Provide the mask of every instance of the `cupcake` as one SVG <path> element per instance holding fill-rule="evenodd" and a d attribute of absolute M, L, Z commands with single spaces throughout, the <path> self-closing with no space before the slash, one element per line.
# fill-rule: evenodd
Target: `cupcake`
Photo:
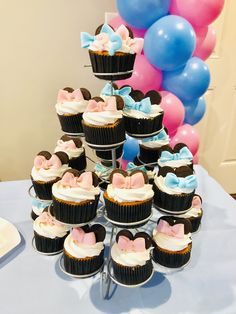
<path fill-rule="evenodd" d="M 183 266 L 189 262 L 190 258 L 192 245 L 191 234 L 191 225 L 189 221 L 183 218 L 178 218 L 170 216 L 164 216 L 158 219 L 157 225 L 153 232 L 153 242 L 154 246 L 153 253 L 153 260 L 163 266 L 171 268 L 178 268 Z"/>
<path fill-rule="evenodd" d="M 149 184 L 153 184 L 154 180 L 154 171 L 150 170 L 148 170 L 145 166 L 141 165 L 137 165 L 132 162 L 129 162 L 126 167 L 126 171 L 129 173 L 130 173 L 136 170 L 140 170 L 144 172 L 148 176 Z"/>
<path fill-rule="evenodd" d="M 151 214 L 153 195 L 152 185 L 149 184 L 147 175 L 142 171 L 138 170 L 128 173 L 124 170 L 116 169 L 111 173 L 110 178 L 110 183 L 104 193 L 104 198 L 107 215 L 107 217 L 115 222 L 129 223 L 133 223 L 142 221 L 148 218 Z"/>
<path fill-rule="evenodd" d="M 120 88 L 114 83 L 106 83 L 106 84 L 102 90 L 100 96 L 102 98 L 105 100 L 110 97 L 113 96 L 119 96 L 123 98 L 124 104 L 129 103 L 133 100 L 130 94 L 132 91 L 133 90 L 131 86 L 126 85 Z"/>
<path fill-rule="evenodd" d="M 154 203 L 159 209 L 168 213 L 175 214 L 180 214 L 184 213 L 190 209 L 197 184 L 196 176 L 191 168 L 187 166 L 183 166 L 178 168 L 174 169 L 170 167 L 164 167 L 160 169 L 154 180 L 153 189 L 154 187 Z"/>
<path fill-rule="evenodd" d="M 102 266 L 104 262 L 104 241 L 106 234 L 105 228 L 102 225 L 96 224 L 89 227 L 88 225 L 81 228 L 74 228 L 70 234 L 66 237 L 64 244 L 64 266 L 66 271 L 71 274 L 78 275 L 84 275 L 91 274 L 99 270 Z"/>
<path fill-rule="evenodd" d="M 163 119 L 164 112 L 160 105 L 161 98 L 159 93 L 155 91 L 150 91 L 144 96 L 142 92 L 138 91 L 134 91 L 130 94 L 134 101 L 127 102 L 124 107 L 123 114 L 126 132 L 133 137 L 142 138 L 151 137 L 149 136 L 155 135 L 160 132 L 163 127 L 162 123 Z"/>
<path fill-rule="evenodd" d="M 121 145 L 124 140 L 125 142 L 125 135 L 124 122 L 122 116 L 122 109 L 124 104 L 122 98 L 119 96 L 109 98 L 104 102 L 100 97 L 96 97 L 88 102 L 88 105 L 83 116 L 83 125 L 85 136 L 86 142 L 90 145 L 96 148 L 96 146 L 108 146 L 117 144 Z"/>
<path fill-rule="evenodd" d="M 159 168 L 162 167 L 166 166 L 174 168 L 177 168 L 183 166 L 188 166 L 192 168 L 193 168 L 193 156 L 186 144 L 180 143 L 178 145 L 177 143 L 173 149 L 168 145 L 161 148 L 160 158 L 158 160 L 158 164 Z"/>
<path fill-rule="evenodd" d="M 165 129 L 163 129 L 160 133 L 154 136 L 142 139 L 139 145 L 140 149 L 140 152 L 139 157 L 140 161 L 146 164 L 154 163 L 155 164 L 161 155 L 162 149 L 169 145 L 170 139 Z"/>
<path fill-rule="evenodd" d="M 150 237 L 147 233 L 143 232 L 139 232 L 134 236 L 130 231 L 126 230 L 121 230 L 116 237 L 116 241 L 113 245 L 111 249 L 111 258 L 113 269 L 115 279 L 121 283 L 127 285 L 135 285 L 143 283 L 147 281 L 151 276 L 153 271 L 153 267 L 150 255 L 150 251 L 152 246 L 152 241 Z"/>
<path fill-rule="evenodd" d="M 100 158 L 105 161 L 112 161 L 112 151 L 110 150 L 95 150 L 95 152 L 96 156 Z M 122 157 L 123 151 L 123 144 L 121 145 L 117 148 L 115 150 L 115 158 L 118 159 Z"/>
<path fill-rule="evenodd" d="M 33 199 L 32 202 L 32 206 L 31 217 L 34 221 L 38 216 L 40 216 L 45 209 L 51 204 L 51 201 L 48 202 L 42 201 L 38 199 Z"/>
<path fill-rule="evenodd" d="M 114 169 L 111 161 L 102 161 L 97 163 L 96 162 L 94 169 L 95 174 L 98 176 L 99 180 L 99 187 L 103 190 L 105 190 L 106 189 L 108 184 L 109 184 L 109 178 L 111 173 Z M 116 163 L 116 168 L 120 168 L 120 164 L 117 160 Z"/>
<path fill-rule="evenodd" d="M 98 186 L 98 177 L 94 173 L 90 172 L 80 172 L 76 170 L 72 169 L 65 172 L 61 180 L 55 183 L 52 188 L 53 202 L 53 211 L 56 219 L 62 222 L 70 224 L 81 224 L 86 223 L 90 221 L 96 217 L 98 203 L 100 194 L 100 190 Z"/>
<path fill-rule="evenodd" d="M 55 253 L 60 251 L 64 249 L 63 248 L 64 241 L 69 231 L 69 227 L 58 222 L 51 216 L 49 214 L 46 210 L 40 216 L 36 218 L 33 224 L 34 233 L 35 241 L 35 246 L 38 251 L 44 253 Z"/>
<path fill-rule="evenodd" d="M 81 48 L 88 48 L 93 71 L 94 75 L 100 79 L 109 80 L 119 80 L 126 79 L 132 76 L 133 68 L 135 60 L 136 54 L 140 54 L 143 48 L 144 38 L 133 38 L 133 32 L 122 24 L 115 32 L 111 26 L 107 24 L 103 24 L 97 28 L 94 36 L 84 32 L 81 33 Z"/>
<path fill-rule="evenodd" d="M 52 155 L 47 151 L 42 151 L 34 158 L 34 165 L 31 172 L 31 178 L 34 188 L 36 194 L 39 199 L 48 200 L 52 200 L 52 185 L 60 179 L 66 170 L 70 169 L 68 165 L 69 159 L 67 154 L 63 152 L 58 152 Z"/>
<path fill-rule="evenodd" d="M 85 151 L 83 144 L 80 138 L 76 138 L 70 137 L 67 135 L 63 135 L 60 140 L 57 141 L 57 145 L 54 151 L 55 152 L 62 151 L 64 152 L 68 155 L 69 159 L 69 166 L 74 169 L 81 171 L 85 169 L 87 165 Z"/>
<path fill-rule="evenodd" d="M 180 215 L 178 215 L 178 217 L 188 219 L 190 222 L 192 226 L 192 231 L 193 233 L 198 231 L 199 227 L 200 226 L 203 214 L 202 205 L 202 200 L 200 196 L 196 194 L 195 194 L 193 198 L 192 203 L 191 209 L 184 214 Z"/>
<path fill-rule="evenodd" d="M 82 88 L 75 90 L 69 87 L 59 90 L 57 98 L 56 110 L 61 126 L 62 130 L 66 133 L 73 134 L 83 133 L 83 130 L 81 122 L 82 120 L 82 115 L 85 110 L 87 106 L 88 100 L 90 100 L 91 96 L 90 92 L 86 89 Z"/>

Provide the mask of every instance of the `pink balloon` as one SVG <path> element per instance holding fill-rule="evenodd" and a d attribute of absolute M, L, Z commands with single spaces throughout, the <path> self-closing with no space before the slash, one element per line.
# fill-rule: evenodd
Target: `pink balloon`
<path fill-rule="evenodd" d="M 172 137 L 170 144 L 173 148 L 177 143 L 185 143 L 189 148 L 193 155 L 194 156 L 197 152 L 199 148 L 200 140 L 199 134 L 198 133 L 193 126 L 192 126 L 188 124 L 183 124 L 185 125 L 180 126 L 177 131 L 174 137 Z"/>
<path fill-rule="evenodd" d="M 126 170 L 127 164 L 130 162 L 126 160 L 124 160 L 122 158 L 121 163 L 121 168 L 124 170 Z"/>
<path fill-rule="evenodd" d="M 210 24 L 218 17 L 222 10 L 224 5 L 224 0 L 172 0 L 170 11 L 171 14 L 181 16 L 188 20 L 192 25 L 201 27 L 206 26 Z"/>
<path fill-rule="evenodd" d="M 118 15 L 118 16 L 114 18 L 109 21 L 109 25 L 110 25 L 116 30 L 120 25 L 125 24 L 123 25 L 127 26 L 133 31 L 134 37 L 139 37 L 144 38 L 144 37 L 146 30 L 147 29 L 137 29 L 131 26 Z"/>
<path fill-rule="evenodd" d="M 193 162 L 194 164 L 198 164 L 199 162 L 199 153 L 198 152 L 194 155 Z"/>
<path fill-rule="evenodd" d="M 161 104 L 160 104 L 164 112 L 163 124 L 167 129 L 170 136 L 172 136 L 176 131 L 179 126 L 181 126 L 184 120 L 185 114 L 185 109 L 182 102 L 173 94 L 167 91 L 161 91 L 160 93 L 162 97 Z"/>
<path fill-rule="evenodd" d="M 194 56 L 198 57 L 205 61 L 212 53 L 215 47 L 216 43 L 216 31 L 211 27 L 208 26 L 200 28 L 195 27 L 196 37 L 197 39 L 196 44 L 196 48 L 193 55 Z"/>
<path fill-rule="evenodd" d="M 145 93 L 150 90 L 159 90 L 162 83 L 162 72 L 159 70 L 154 68 L 149 62 L 144 55 L 137 55 L 136 58 L 134 67 L 134 71 L 131 77 L 131 78 L 124 80 L 118 81 L 116 82 L 119 87 L 123 85 L 129 85 L 134 88 L 132 89 L 137 89 L 143 91 L 143 93 Z"/>

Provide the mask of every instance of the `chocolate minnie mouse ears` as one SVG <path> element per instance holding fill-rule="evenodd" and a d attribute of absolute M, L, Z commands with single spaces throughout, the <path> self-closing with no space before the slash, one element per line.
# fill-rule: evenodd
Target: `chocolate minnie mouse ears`
<path fill-rule="evenodd" d="M 169 173 L 173 173 L 178 177 L 186 177 L 193 174 L 194 173 L 193 169 L 192 169 L 188 166 L 182 166 L 175 169 L 171 167 L 167 166 L 166 166 L 159 168 L 158 176 L 160 176 L 164 177 Z"/>
<path fill-rule="evenodd" d="M 100 34 L 102 28 L 104 24 L 102 24 L 99 26 L 98 27 L 95 32 L 95 36 L 96 35 Z M 127 28 L 129 32 L 129 36 L 130 38 L 134 38 L 134 36 L 133 32 L 129 27 L 125 25 L 126 29 Z M 108 25 L 114 30 L 114 29 L 109 23 Z"/>
<path fill-rule="evenodd" d="M 91 94 L 88 89 L 84 88 L 80 88 L 80 90 L 85 100 L 90 100 L 91 98 Z M 66 87 L 62 90 L 65 90 L 69 92 L 70 93 L 71 93 L 75 90 L 74 89 L 70 87 Z"/>
<path fill-rule="evenodd" d="M 114 95 L 109 97 L 115 97 L 116 99 L 116 104 L 117 110 L 123 110 L 124 106 L 124 101 L 122 97 L 118 95 Z M 99 96 L 94 96 L 96 97 L 91 98 L 97 102 L 104 102 L 104 99 Z"/>
<path fill-rule="evenodd" d="M 63 135 L 61 138 L 61 140 L 65 142 L 68 141 L 72 140 L 75 144 L 77 148 L 83 147 L 82 146 L 83 144 L 80 138 L 76 137 L 78 138 L 71 137 L 67 135 Z"/>
<path fill-rule="evenodd" d="M 66 170 L 63 174 L 63 175 L 67 173 L 72 173 L 75 177 L 79 177 L 82 173 L 87 172 L 89 171 L 80 171 L 79 171 L 75 169 L 70 169 Z M 93 186 L 97 187 L 99 184 L 99 179 L 95 172 L 90 171 L 92 173 L 93 185 Z"/>
<path fill-rule="evenodd" d="M 69 156 L 64 152 L 60 151 L 55 153 L 54 154 L 54 155 L 58 155 L 57 156 L 60 160 L 62 164 L 68 164 L 69 162 Z"/>
<path fill-rule="evenodd" d="M 138 90 L 134 90 L 132 89 L 130 94 L 128 95 L 132 97 L 135 102 L 137 102 L 141 101 L 144 97 L 144 95 L 142 91 Z"/>
<path fill-rule="evenodd" d="M 85 233 L 94 232 L 96 238 L 96 242 L 103 242 L 106 236 L 106 229 L 100 224 L 96 224 L 89 226 L 90 225 L 86 225 L 81 227 L 84 231 Z"/>
<path fill-rule="evenodd" d="M 44 156 L 48 161 L 50 159 L 52 155 L 51 154 L 50 152 L 46 151 L 42 151 L 38 153 L 37 156 Z"/>
<path fill-rule="evenodd" d="M 184 233 L 187 234 L 192 232 L 192 227 L 191 223 L 188 219 L 175 217 L 173 216 L 163 216 L 158 219 L 157 224 L 162 220 L 166 221 L 170 226 L 173 226 L 179 224 L 183 224 L 184 226 Z"/>
<path fill-rule="evenodd" d="M 118 244 L 119 238 L 120 236 L 124 236 L 128 238 L 130 240 L 134 240 L 138 238 L 144 238 L 145 242 L 145 248 L 147 249 L 151 247 L 152 245 L 152 240 L 150 236 L 147 233 L 143 232 L 139 232 L 134 235 L 128 230 L 124 229 L 120 231 L 119 231 L 117 235 L 116 236 L 116 241 Z"/>
<path fill-rule="evenodd" d="M 130 176 L 130 177 L 135 174 L 137 173 L 141 173 L 142 174 L 144 178 L 145 184 L 148 184 L 149 182 L 149 180 L 147 174 L 141 170 L 135 170 L 131 172 L 128 172 L 124 170 L 120 169 L 116 169 L 112 171 L 109 177 L 110 182 L 112 182 L 113 178 L 113 176 L 115 173 L 119 173 L 125 177 Z"/>
<path fill-rule="evenodd" d="M 158 92 L 154 90 L 152 90 L 148 91 L 145 95 L 145 98 L 149 97 L 151 101 L 152 105 L 153 104 L 159 105 L 161 102 L 162 97 L 161 96 L 159 92 L 158 94 Z"/>

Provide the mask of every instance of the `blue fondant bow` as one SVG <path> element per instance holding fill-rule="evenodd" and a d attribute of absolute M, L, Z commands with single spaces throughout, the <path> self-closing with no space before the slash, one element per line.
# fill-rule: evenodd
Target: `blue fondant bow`
<path fill-rule="evenodd" d="M 179 178 L 173 173 L 168 173 L 165 178 L 165 185 L 170 188 L 173 188 L 189 189 L 193 190 L 197 188 L 197 180 L 195 175 L 191 175 L 184 178 Z"/>
<path fill-rule="evenodd" d="M 109 174 L 109 172 L 111 172 L 112 167 L 106 167 L 99 163 L 96 163 L 94 170 L 97 172 L 101 173 L 103 177 L 104 176 L 105 176 Z"/>
<path fill-rule="evenodd" d="M 50 205 L 52 203 L 50 202 L 46 203 L 44 200 L 42 203 L 42 201 L 35 199 L 33 199 L 32 202 L 32 206 L 34 206 L 38 208 L 39 209 L 43 209 Z"/>
<path fill-rule="evenodd" d="M 143 143 L 155 141 L 167 140 L 168 138 L 167 134 L 165 130 L 162 130 L 160 133 L 152 137 L 146 138 L 142 140 Z"/>
<path fill-rule="evenodd" d="M 129 171 L 137 170 L 141 170 L 146 173 L 147 171 L 147 169 L 143 166 L 136 166 L 133 162 L 129 162 L 127 165 L 126 170 Z"/>
<path fill-rule="evenodd" d="M 163 151 L 161 154 L 160 161 L 164 163 L 165 162 L 177 160 L 187 160 L 191 161 L 193 158 L 193 156 L 187 147 L 183 147 L 179 152 L 180 153 L 175 153 L 173 154 L 167 151 Z"/>
<path fill-rule="evenodd" d="M 149 97 L 148 97 L 146 98 L 145 98 L 139 102 L 131 102 L 131 101 L 126 103 L 125 108 L 129 110 L 137 110 L 148 114 L 149 113 L 151 112 L 152 106 L 151 102 Z"/>
<path fill-rule="evenodd" d="M 107 83 L 104 87 L 101 92 L 102 95 L 108 96 L 117 95 L 121 96 L 125 96 L 129 95 L 131 91 L 131 87 L 124 87 L 120 89 L 114 89 L 112 85 L 109 83 Z"/>

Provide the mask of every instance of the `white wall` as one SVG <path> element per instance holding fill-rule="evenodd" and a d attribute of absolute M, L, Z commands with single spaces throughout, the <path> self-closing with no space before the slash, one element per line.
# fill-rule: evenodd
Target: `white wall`
<path fill-rule="evenodd" d="M 28 178 L 30 173 L 34 156 L 41 150 L 53 150 L 56 141 L 62 134 L 54 107 L 58 90 L 66 86 L 70 86 L 74 88 L 85 87 L 91 90 L 94 96 L 99 92 L 104 83 L 93 76 L 90 68 L 84 68 L 83 64 L 89 64 L 88 51 L 80 48 L 80 31 L 94 32 L 96 27 L 104 22 L 104 11 L 115 12 L 115 0 L 20 0 L 1 1 L 0 8 L 1 12 L 0 27 L 1 48 L 0 53 L 0 131 L 1 152 L 0 163 L 0 180 L 12 180 Z"/>

